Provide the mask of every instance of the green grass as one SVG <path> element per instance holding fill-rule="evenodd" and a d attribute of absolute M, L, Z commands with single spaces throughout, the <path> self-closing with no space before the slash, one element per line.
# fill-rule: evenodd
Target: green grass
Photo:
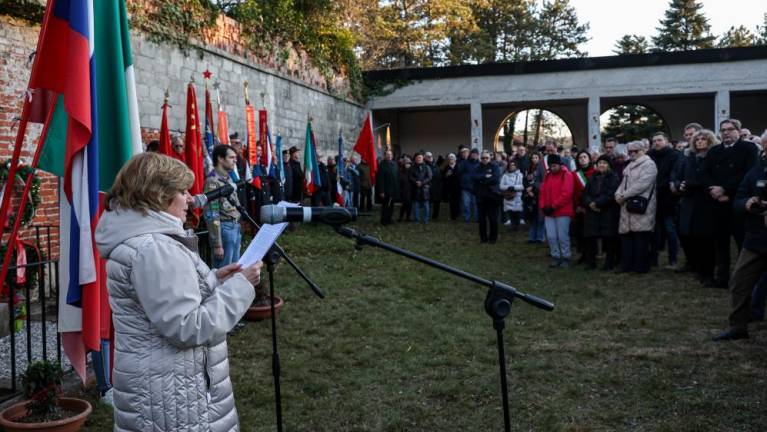
<path fill-rule="evenodd" d="M 548 269 L 545 246 L 526 244 L 524 235 L 503 232 L 497 245 L 479 245 L 476 224 L 437 222 L 424 227 L 406 223 L 384 228 L 366 220 L 356 226 L 388 242 L 491 279 L 497 279 L 555 302 L 555 312 L 545 312 L 516 301 L 507 324 L 506 340 L 513 431 L 767 431 L 767 325 L 754 326 L 750 341 L 715 344 L 708 339 L 726 326 L 729 298 L 727 291 L 702 288 L 692 277 L 657 269 L 647 275 L 624 275 L 579 269 Z M 296 233 L 286 233 L 281 242 L 287 251 L 327 294 L 323 301 L 316 297 L 285 263 L 279 265 L 276 280 L 278 293 L 287 300 L 278 322 L 285 431 L 499 431 L 503 425 L 494 330 L 482 307 L 486 289 L 373 247 L 356 252 L 352 241 L 339 236 L 326 226 L 302 226 Z M 230 340 L 229 352 L 236 399 L 243 431 L 275 431 L 269 322 L 251 323 Z M 111 409 L 98 406 L 84 431 L 111 430 Z"/>

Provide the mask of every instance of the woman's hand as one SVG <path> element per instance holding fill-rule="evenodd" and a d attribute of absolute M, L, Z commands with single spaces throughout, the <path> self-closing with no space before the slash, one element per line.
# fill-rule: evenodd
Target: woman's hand
<path fill-rule="evenodd" d="M 221 283 L 228 279 L 234 274 L 241 270 L 241 265 L 237 263 L 233 263 L 218 269 L 215 273 L 217 278 Z"/>
<path fill-rule="evenodd" d="M 260 274 L 263 263 L 260 261 L 248 267 L 241 270 L 242 273 L 251 284 L 255 286 L 259 284 L 260 280 Z"/>
<path fill-rule="evenodd" d="M 217 259 L 223 259 L 224 255 L 224 251 L 223 246 L 216 246 L 218 247 L 214 247 L 214 257 Z"/>

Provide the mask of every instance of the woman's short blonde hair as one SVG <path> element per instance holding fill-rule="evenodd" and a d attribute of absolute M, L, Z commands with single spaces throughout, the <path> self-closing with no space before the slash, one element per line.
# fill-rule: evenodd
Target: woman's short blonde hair
<path fill-rule="evenodd" d="M 701 129 L 693 135 L 689 144 L 692 152 L 696 152 L 697 150 L 695 144 L 699 139 L 703 139 L 707 141 L 709 149 L 715 145 L 717 145 L 719 142 L 716 136 L 713 131 L 706 129 Z"/>
<path fill-rule="evenodd" d="M 158 153 L 148 152 L 134 156 L 119 170 L 114 183 L 106 198 L 107 207 L 111 209 L 119 208 L 136 210 L 145 213 L 149 210 L 160 211 L 166 210 L 178 192 L 184 193 L 191 187 L 194 181 L 194 173 L 180 161 Z"/>

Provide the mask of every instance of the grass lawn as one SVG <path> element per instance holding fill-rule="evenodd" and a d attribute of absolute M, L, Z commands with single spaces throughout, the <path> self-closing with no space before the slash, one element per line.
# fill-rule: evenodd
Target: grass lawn
<path fill-rule="evenodd" d="M 708 339 L 725 328 L 730 295 L 724 290 L 702 288 L 692 277 L 655 269 L 648 275 L 617 275 L 611 272 L 548 268 L 547 247 L 526 244 L 524 234 L 502 232 L 498 245 L 479 244 L 476 224 L 437 222 L 424 226 L 402 223 L 385 229 L 367 218 L 355 226 L 383 240 L 555 302 L 555 312 L 546 312 L 517 301 L 507 322 L 506 343 L 513 431 L 767 431 L 767 324 L 752 326 L 751 340 L 716 344 Z M 352 241 L 336 234 L 327 226 L 305 226 L 281 238 L 283 247 L 326 293 L 324 301 L 316 297 L 285 263 L 277 267 L 277 292 L 287 300 L 277 323 L 282 367 L 283 412 L 286 431 L 499 431 L 503 429 L 495 333 L 482 305 L 486 289 L 395 255 L 372 248 L 356 251 Z M 250 323 L 229 342 L 231 373 L 243 431 L 276 431 L 271 366 L 271 346 L 269 322 Z M 111 431 L 112 409 L 98 406 L 84 431 Z"/>

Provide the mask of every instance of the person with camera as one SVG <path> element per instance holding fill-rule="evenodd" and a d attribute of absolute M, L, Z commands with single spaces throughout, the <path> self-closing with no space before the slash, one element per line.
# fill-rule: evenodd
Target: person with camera
<path fill-rule="evenodd" d="M 650 268 L 651 254 L 650 248 L 654 233 L 657 202 L 655 191 L 656 187 L 657 167 L 651 158 L 645 154 L 646 150 L 644 144 L 640 141 L 633 141 L 627 145 L 630 162 L 624 169 L 622 181 L 615 193 L 615 200 L 621 206 L 619 226 L 619 233 L 621 237 L 621 267 L 619 272 L 627 272 L 648 273 Z"/>
<path fill-rule="evenodd" d="M 745 235 L 742 248 L 734 269 L 729 285 L 731 293 L 731 311 L 729 317 L 730 328 L 712 339 L 716 341 L 723 341 L 743 339 L 749 339 L 748 324 L 752 317 L 751 303 L 752 297 L 752 290 L 761 277 L 767 270 L 767 163 L 763 159 L 760 164 L 750 170 L 745 176 L 739 186 L 734 198 L 733 210 L 745 216 Z"/>
<path fill-rule="evenodd" d="M 566 268 L 570 266 L 571 255 L 569 226 L 574 213 L 573 198 L 574 182 L 571 173 L 557 154 L 550 154 L 547 159 L 548 169 L 540 188 L 539 206 L 544 216 L 544 222 L 546 235 L 549 245 L 552 262 L 549 267 L 561 267 Z"/>
<path fill-rule="evenodd" d="M 185 231 L 183 225 L 192 196 L 188 193 L 195 176 L 181 161 L 155 153 L 145 153 L 133 157 L 119 172 L 105 202 L 107 207 L 96 229 L 95 238 L 99 252 L 106 260 L 107 285 L 114 326 L 114 361 L 113 378 L 115 431 L 177 431 L 198 430 L 226 432 L 240 430 L 229 371 L 226 335 L 247 311 L 255 296 L 254 286 L 260 282 L 261 261 L 245 268 L 235 263 L 212 271 L 199 256 L 197 235 L 191 230 Z"/>
<path fill-rule="evenodd" d="M 475 171 L 473 180 L 474 186 L 473 193 L 476 198 L 479 223 L 480 242 L 493 244 L 497 242 L 498 233 L 499 211 L 502 200 L 500 189 L 501 171 L 498 165 L 492 162 L 490 153 L 486 150 L 482 150 L 480 161 Z"/>

